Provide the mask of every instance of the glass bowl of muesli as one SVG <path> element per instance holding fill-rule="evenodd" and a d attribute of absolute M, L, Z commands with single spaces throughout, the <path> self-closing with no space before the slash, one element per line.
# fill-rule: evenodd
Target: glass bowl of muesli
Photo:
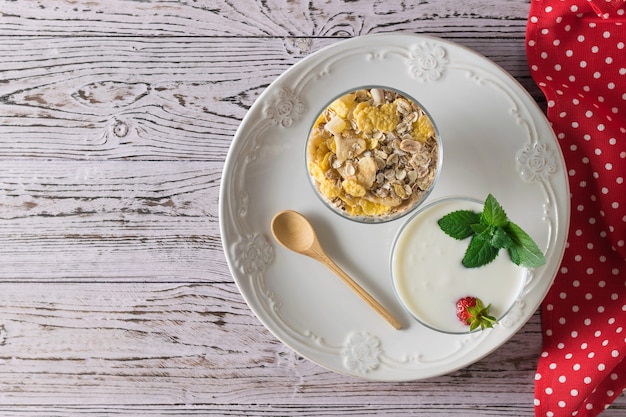
<path fill-rule="evenodd" d="M 306 144 L 306 164 L 311 183 L 318 197 L 334 212 L 348 219 L 368 223 L 378 223 L 394 220 L 405 215 L 420 205 L 430 193 L 438 178 L 442 162 L 442 149 L 440 136 L 433 120 L 424 108 L 415 99 L 393 88 L 375 86 L 354 89 L 338 96 L 323 108 L 313 124 Z"/>

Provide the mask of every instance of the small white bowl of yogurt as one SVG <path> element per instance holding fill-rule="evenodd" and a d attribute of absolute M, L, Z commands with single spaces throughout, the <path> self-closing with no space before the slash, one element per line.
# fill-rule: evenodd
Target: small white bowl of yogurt
<path fill-rule="evenodd" d="M 456 301 L 467 296 L 479 297 L 485 305 L 491 304 L 490 313 L 499 320 L 506 315 L 520 295 L 527 279 L 527 269 L 514 264 L 508 257 L 502 254 L 489 264 L 476 268 L 467 268 L 461 263 L 470 239 L 457 240 L 444 233 L 438 225 L 438 220 L 455 210 L 470 210 L 480 213 L 483 209 L 483 203 L 477 200 L 463 197 L 450 197 L 435 201 L 425 206 L 411 216 L 397 233 L 391 251 L 391 275 L 394 289 L 397 297 L 405 309 L 420 323 L 432 329 L 445 333 L 460 334 L 469 332 L 469 326 L 461 322 L 456 315 Z"/>

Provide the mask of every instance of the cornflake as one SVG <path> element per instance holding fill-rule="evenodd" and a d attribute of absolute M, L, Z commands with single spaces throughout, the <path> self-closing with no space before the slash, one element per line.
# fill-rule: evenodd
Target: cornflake
<path fill-rule="evenodd" d="M 422 199 L 433 183 L 437 173 L 438 141 L 431 121 L 424 111 L 414 102 L 394 91 L 377 88 L 358 90 L 340 97 L 330 104 L 317 119 L 310 133 L 307 151 L 309 173 L 319 192 L 330 204 L 351 216 L 374 217 L 392 215 L 406 210 Z"/>

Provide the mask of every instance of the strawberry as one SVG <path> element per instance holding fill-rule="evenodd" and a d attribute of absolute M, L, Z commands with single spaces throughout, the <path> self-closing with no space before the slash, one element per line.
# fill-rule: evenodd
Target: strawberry
<path fill-rule="evenodd" d="M 457 301 L 456 306 L 457 316 L 461 322 L 469 326 L 471 331 L 479 327 L 483 330 L 486 328 L 492 328 L 493 324 L 497 323 L 496 318 L 490 315 L 489 312 L 491 305 L 490 304 L 485 307 L 482 301 L 478 298 L 471 296 L 461 298 Z"/>

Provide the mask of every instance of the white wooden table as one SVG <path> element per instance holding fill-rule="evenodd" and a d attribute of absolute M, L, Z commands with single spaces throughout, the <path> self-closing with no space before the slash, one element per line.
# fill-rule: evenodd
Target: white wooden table
<path fill-rule="evenodd" d="M 542 104 L 542 95 L 530 78 L 525 56 L 524 36 L 529 0 L 464 1 L 338 0 L 142 0 L 0 0 L 0 297 L 0 415 L 176 415 L 299 416 L 303 415 L 532 416 L 533 410 L 534 371 L 541 348 L 540 313 L 536 313 L 520 332 L 488 358 L 449 375 L 411 383 L 374 383 L 337 375 L 303 359 L 275 339 L 259 322 L 240 296 L 227 267 L 219 236 L 218 198 L 222 166 L 234 134 L 247 109 L 270 82 L 307 54 L 345 38 L 365 34 L 396 31 L 440 36 L 472 48 L 504 67 Z M 623 394 L 605 416 L 626 416 L 626 401 Z"/>

